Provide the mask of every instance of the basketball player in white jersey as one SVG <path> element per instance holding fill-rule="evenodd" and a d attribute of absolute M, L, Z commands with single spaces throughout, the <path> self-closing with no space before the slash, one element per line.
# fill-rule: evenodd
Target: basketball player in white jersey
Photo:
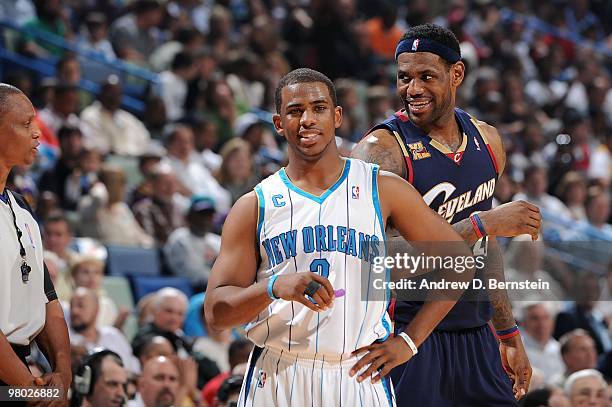
<path fill-rule="evenodd" d="M 471 256 L 471 252 L 448 223 L 431 210 L 408 183 L 394 174 L 378 171 L 378 166 L 358 160 L 341 158 L 336 148 L 335 131 L 342 123 L 342 109 L 337 105 L 334 85 L 324 74 L 308 69 L 298 69 L 285 76 L 279 84 L 275 97 L 277 114 L 273 118 L 275 128 L 288 142 L 289 165 L 261 182 L 236 202 L 224 225 L 221 251 L 210 275 L 205 305 L 206 322 L 214 329 L 224 329 L 246 324 L 247 337 L 255 343 L 239 401 L 238 406 L 395 406 L 393 392 L 385 375 L 395 366 L 408 360 L 457 301 L 429 301 L 401 335 L 391 337 L 391 322 L 387 312 L 388 294 L 362 297 L 362 277 L 375 278 L 368 264 L 375 256 L 384 256 L 384 228 L 390 222 L 408 241 L 434 241 L 459 242 L 455 255 Z M 359 359 L 354 350 L 369 351 L 368 358 L 384 364 L 377 370 L 368 363 L 357 377 L 352 369 Z"/>

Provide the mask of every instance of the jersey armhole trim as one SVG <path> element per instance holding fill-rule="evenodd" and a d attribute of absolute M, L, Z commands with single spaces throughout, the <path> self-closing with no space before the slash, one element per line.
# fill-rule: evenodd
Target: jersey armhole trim
<path fill-rule="evenodd" d="M 265 202 L 262 189 L 261 190 L 261 185 L 256 185 L 254 189 L 256 193 L 258 204 L 257 227 L 256 236 L 258 244 L 260 242 L 261 230 L 263 225 L 265 213 Z"/>
<path fill-rule="evenodd" d="M 470 116 L 470 120 L 477 130 L 481 137 L 485 143 L 488 152 L 492 162 L 496 174 L 496 178 L 499 178 L 499 168 L 494 154 L 492 150 L 488 139 L 485 133 L 474 117 Z"/>
<path fill-rule="evenodd" d="M 405 159 L 406 168 L 407 174 L 405 178 L 410 184 L 413 184 L 413 177 L 414 173 L 413 172 L 412 161 L 410 155 L 405 146 L 405 144 L 402 138 L 397 131 L 391 131 L 400 147 L 400 148 Z"/>
<path fill-rule="evenodd" d="M 385 234 L 385 230 L 383 221 L 378 188 L 378 183 L 379 165 L 373 165 L 372 172 L 372 198 L 375 211 L 377 217 L 379 221 L 379 225 L 381 230 L 381 235 L 384 240 Z"/>

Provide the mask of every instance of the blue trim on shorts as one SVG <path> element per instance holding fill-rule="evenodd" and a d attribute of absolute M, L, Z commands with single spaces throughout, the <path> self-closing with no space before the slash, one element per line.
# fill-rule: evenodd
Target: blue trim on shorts
<path fill-rule="evenodd" d="M 249 366 L 246 378 L 246 382 L 244 400 L 244 407 L 246 407 L 246 401 L 247 401 L 254 370 L 256 365 L 257 361 L 261 355 L 263 348 L 255 346 L 252 353 L 251 358 L 251 362 Z"/>

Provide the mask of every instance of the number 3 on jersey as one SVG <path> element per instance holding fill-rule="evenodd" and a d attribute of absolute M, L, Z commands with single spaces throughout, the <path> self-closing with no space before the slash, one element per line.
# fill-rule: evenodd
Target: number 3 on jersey
<path fill-rule="evenodd" d="M 327 259 L 323 258 L 319 258 L 321 259 L 316 259 L 311 262 L 310 267 L 310 271 L 313 272 L 317 273 L 323 277 L 328 279 L 329 274 L 330 264 Z"/>

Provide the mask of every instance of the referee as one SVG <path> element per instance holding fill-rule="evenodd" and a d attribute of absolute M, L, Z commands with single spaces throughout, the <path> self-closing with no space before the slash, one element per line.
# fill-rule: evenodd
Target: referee
<path fill-rule="evenodd" d="M 19 89 L 0 82 L 0 277 L 0 386 L 40 386 L 62 388 L 64 396 L 71 383 L 70 348 L 67 329 L 62 310 L 43 261 L 43 250 L 41 234 L 30 208 L 21 195 L 5 189 L 7 177 L 13 166 L 26 166 L 32 164 L 37 152 L 39 132 L 33 121 L 36 112 L 29 100 Z M 35 378 L 27 368 L 26 357 L 34 340 L 54 369 L 40 378 Z M 1 404 L 9 400 L 2 393 Z"/>

